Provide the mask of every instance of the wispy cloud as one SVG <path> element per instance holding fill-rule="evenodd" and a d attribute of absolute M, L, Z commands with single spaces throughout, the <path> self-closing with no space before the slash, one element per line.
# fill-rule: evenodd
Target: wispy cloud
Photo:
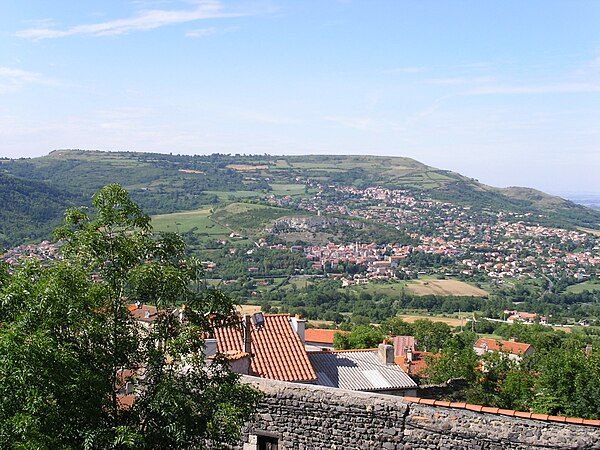
<path fill-rule="evenodd" d="M 414 74 L 424 72 L 429 70 L 429 68 L 425 67 L 420 67 L 414 66 L 416 67 L 404 67 L 388 69 L 382 71 L 385 75 L 391 75 Z"/>
<path fill-rule="evenodd" d="M 187 31 L 185 35 L 188 37 L 197 38 L 205 37 L 213 35 L 217 33 L 218 32 L 217 28 L 211 27 L 209 28 L 205 28 Z"/>
<path fill-rule="evenodd" d="M 299 119 L 291 117 L 286 117 L 276 113 L 243 108 L 232 108 L 227 111 L 228 115 L 235 118 L 252 122 L 267 124 L 282 125 L 292 125 L 301 123 Z"/>
<path fill-rule="evenodd" d="M 212 0 L 197 1 L 194 9 L 176 10 L 157 9 L 142 11 L 133 17 L 90 24 L 77 25 L 63 30 L 53 27 L 36 27 L 18 31 L 15 36 L 36 40 L 59 38 L 78 35 L 103 36 L 125 34 L 136 31 L 145 31 L 171 25 L 193 22 L 199 20 L 243 16 L 249 13 L 226 11 L 220 1 Z"/>
<path fill-rule="evenodd" d="M 118 130 L 123 131 L 135 129 L 150 129 L 146 122 L 151 119 L 156 112 L 154 109 L 145 107 L 137 107 L 125 106 L 99 110 L 90 115 L 93 121 L 95 127 L 104 130 L 109 130 L 114 131 Z"/>
<path fill-rule="evenodd" d="M 369 117 L 331 116 L 326 116 L 322 118 L 327 121 L 335 123 L 342 126 L 342 127 L 354 129 L 362 131 L 379 132 L 389 130 L 398 130 L 400 126 L 396 122 L 384 119 L 380 120 Z"/>
<path fill-rule="evenodd" d="M 570 83 L 565 83 L 546 84 L 536 85 L 521 85 L 523 86 L 499 85 L 483 86 L 465 92 L 465 95 L 516 95 L 545 94 L 559 94 L 582 93 L 595 93 L 600 92 L 600 83 Z"/>
<path fill-rule="evenodd" d="M 0 78 L 16 83 L 20 83 L 33 82 L 39 81 L 41 78 L 40 74 L 19 69 L 10 68 L 6 67 L 0 67 Z"/>
<path fill-rule="evenodd" d="M 438 85 L 452 86 L 467 85 L 489 83 L 495 80 L 493 77 L 449 77 L 447 78 L 439 78 L 426 80 L 427 83 Z"/>
<path fill-rule="evenodd" d="M 8 67 L 0 67 L 0 93 L 8 92 L 16 90 L 25 84 L 36 83 L 42 83 L 43 79 L 41 75 L 37 73 Z"/>

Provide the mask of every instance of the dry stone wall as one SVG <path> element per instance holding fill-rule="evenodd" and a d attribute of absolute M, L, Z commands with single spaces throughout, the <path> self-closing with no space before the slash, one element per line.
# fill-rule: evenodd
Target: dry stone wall
<path fill-rule="evenodd" d="M 419 403 L 418 399 L 407 400 L 400 397 L 371 393 L 365 393 L 245 377 L 244 382 L 252 384 L 264 394 L 254 421 L 245 428 L 240 450 L 252 450 L 269 447 L 277 439 L 278 450 L 339 449 L 412 449 L 480 450 L 529 449 L 600 449 L 600 421 L 588 421 L 584 424 L 570 423 L 510 416 L 506 410 L 501 414 L 470 410 L 464 404 L 441 406 Z"/>

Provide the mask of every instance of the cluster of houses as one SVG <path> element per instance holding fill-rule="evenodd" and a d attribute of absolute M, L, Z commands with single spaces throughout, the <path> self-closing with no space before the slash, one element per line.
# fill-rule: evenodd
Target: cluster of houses
<path fill-rule="evenodd" d="M 269 314 L 255 313 L 253 317 L 249 315 L 240 316 L 239 327 L 214 328 L 213 334 L 205 339 L 205 358 L 210 359 L 219 354 L 226 358 L 234 372 L 268 379 L 299 383 L 305 383 L 349 390 L 384 393 L 403 396 L 416 396 L 418 388 L 416 380 L 424 375 L 429 356 L 436 357 L 433 353 L 419 351 L 413 336 L 394 336 L 374 349 L 352 350 L 333 350 L 333 339 L 338 330 L 306 328 L 306 321 L 297 316 L 292 317 L 288 314 Z M 479 339 L 473 348 L 477 354 L 493 351 L 507 352 L 511 358 L 519 359 L 532 353 L 533 349 L 529 344 L 489 339 Z M 157 315 L 156 307 L 147 305 L 135 304 L 129 306 L 130 313 L 145 326 L 150 326 Z M 128 405 L 134 400 L 135 390 L 131 384 L 123 383 L 121 395 L 123 403 Z M 181 319 L 185 321 L 185 307 L 176 310 Z"/>
<path fill-rule="evenodd" d="M 59 253 L 57 245 L 53 244 L 46 240 L 45 240 L 37 244 L 26 244 L 18 246 L 8 250 L 2 255 L 0 255 L 0 260 L 4 261 L 12 265 L 18 265 L 25 259 L 31 259 L 39 261 L 58 259 Z"/>
<path fill-rule="evenodd" d="M 370 220 L 402 229 L 417 230 L 411 236 L 420 239 L 420 245 L 413 247 L 398 248 L 396 255 L 400 256 L 408 251 L 435 253 L 454 258 L 456 272 L 466 275 L 484 273 L 493 278 L 510 278 L 537 277 L 541 274 L 549 275 L 572 276 L 577 278 L 596 277 L 600 274 L 600 245 L 597 238 L 585 232 L 544 226 L 529 225 L 519 219 L 526 219 L 527 214 L 501 212 L 494 215 L 479 215 L 467 207 L 461 207 L 448 203 L 417 199 L 402 190 L 394 190 L 377 187 L 362 189 L 348 187 L 315 185 L 320 191 L 313 199 L 298 199 L 297 208 L 317 213 L 340 214 Z M 325 247 L 318 250 L 306 249 L 306 254 L 322 267 L 334 262 Z M 370 269 L 378 269 L 378 275 L 384 275 L 388 261 L 380 257 L 381 264 L 368 263 Z M 358 206 L 341 206 L 336 196 L 324 195 L 328 190 L 347 200 L 345 204 Z M 339 259 L 351 261 L 361 255 L 349 254 Z M 427 227 L 427 233 L 420 233 L 425 223 Z M 341 248 L 348 244 L 335 244 Z M 579 251 L 569 251 L 573 248 L 582 249 Z M 322 257 L 317 256 L 319 252 L 324 253 Z"/>

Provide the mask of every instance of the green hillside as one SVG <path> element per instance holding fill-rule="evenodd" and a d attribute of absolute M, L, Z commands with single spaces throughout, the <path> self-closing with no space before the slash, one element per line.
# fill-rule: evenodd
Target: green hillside
<path fill-rule="evenodd" d="M 60 224 L 66 208 L 83 203 L 83 198 L 51 186 L 46 183 L 23 179 L 6 174 L 0 173 L 0 231 L 0 247 L 8 247 L 20 243 L 49 237 L 53 229 Z"/>
<path fill-rule="evenodd" d="M 93 193 L 107 183 L 119 183 L 129 191 L 134 199 L 150 214 L 165 214 L 194 210 L 213 205 L 225 206 L 237 202 L 262 203 L 272 194 L 300 198 L 314 194 L 314 184 L 360 187 L 378 186 L 405 190 L 413 195 L 471 207 L 479 211 L 523 213 L 540 224 L 593 229 L 600 229 L 600 212 L 527 188 L 511 188 L 501 189 L 488 186 L 454 172 L 434 168 L 409 158 L 349 155 L 272 156 L 268 155 L 182 155 L 72 150 L 55 150 L 45 157 L 0 161 L 1 184 L 0 201 L 4 206 L 1 238 L 4 245 L 13 245 L 24 241 L 48 236 L 49 231 L 61 216 L 65 206 L 88 201 Z M 279 209 L 262 210 L 263 206 L 252 211 L 238 212 L 229 219 L 233 228 L 246 233 L 250 215 L 264 226 L 270 221 L 290 214 L 291 210 Z M 229 211 L 222 208 L 213 219 L 224 225 L 218 216 Z"/>

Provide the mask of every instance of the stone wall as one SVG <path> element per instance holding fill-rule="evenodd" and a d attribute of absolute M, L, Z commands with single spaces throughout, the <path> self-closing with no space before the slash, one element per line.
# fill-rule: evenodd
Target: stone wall
<path fill-rule="evenodd" d="M 245 428 L 241 450 L 258 450 L 261 441 L 272 442 L 277 438 L 279 450 L 286 449 L 306 450 L 311 449 L 412 449 L 482 450 L 527 449 L 600 449 L 600 421 L 589 421 L 534 415 L 463 404 L 454 404 L 429 400 L 341 390 L 318 386 L 287 383 L 244 376 L 243 381 L 252 384 L 264 394 L 254 421 Z M 273 448 L 263 443 L 261 448 Z"/>

